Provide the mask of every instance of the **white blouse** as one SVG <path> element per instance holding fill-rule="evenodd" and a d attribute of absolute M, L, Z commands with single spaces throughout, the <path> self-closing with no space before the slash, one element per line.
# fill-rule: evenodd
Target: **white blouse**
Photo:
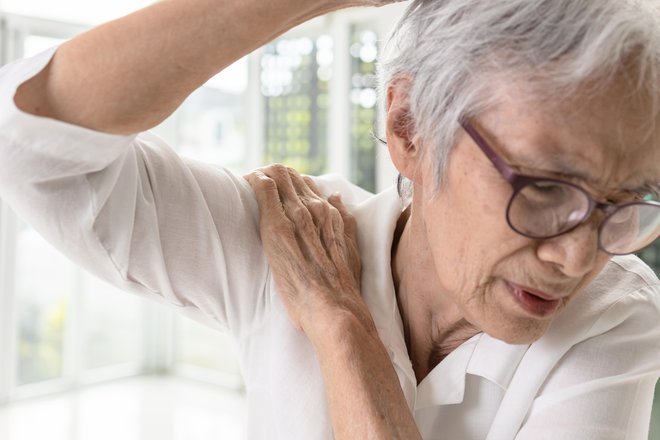
<path fill-rule="evenodd" d="M 258 210 L 249 184 L 223 168 L 181 158 L 159 138 L 147 133 L 130 136 L 109 135 L 21 112 L 12 101 L 17 87 L 44 67 L 56 49 L 52 49 L 33 58 L 16 62 L 0 69 L 0 195 L 24 219 L 64 253 L 91 272 L 132 293 L 164 302 L 201 322 L 230 332 L 237 342 L 247 391 L 250 439 L 331 439 L 332 431 L 319 367 L 311 343 L 291 326 L 274 287 L 258 233 Z M 654 273 L 634 256 L 612 258 L 600 276 L 556 318 L 544 337 L 530 345 L 509 345 L 484 334 L 476 335 L 447 356 L 418 386 L 406 349 L 391 276 L 390 251 L 396 222 L 403 208 L 394 188 L 373 196 L 334 175 L 317 179 L 325 193 L 339 191 L 357 219 L 363 268 L 362 291 L 399 378 L 404 393 L 424 439 L 467 440 L 647 439 L 654 385 L 660 373 L 660 283 Z"/>

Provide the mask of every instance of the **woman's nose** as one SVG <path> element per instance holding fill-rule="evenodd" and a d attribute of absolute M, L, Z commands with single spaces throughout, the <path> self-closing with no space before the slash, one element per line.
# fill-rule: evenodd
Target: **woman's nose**
<path fill-rule="evenodd" d="M 588 221 L 579 226 L 575 229 L 567 233 L 551 239 L 542 240 L 537 250 L 538 257 L 543 261 L 550 262 L 557 266 L 564 275 L 571 278 L 580 278 L 593 270 L 597 262 L 597 256 L 599 252 L 598 237 L 598 226 L 596 222 L 592 221 Z"/>

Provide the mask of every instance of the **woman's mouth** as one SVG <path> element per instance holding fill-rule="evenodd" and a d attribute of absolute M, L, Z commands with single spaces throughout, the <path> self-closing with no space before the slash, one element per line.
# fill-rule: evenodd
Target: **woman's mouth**
<path fill-rule="evenodd" d="M 507 288 L 521 308 L 530 314 L 542 318 L 547 317 L 553 314 L 558 308 L 560 304 L 560 299 L 550 299 L 549 295 L 538 292 L 531 292 L 522 287 L 506 282 Z"/>

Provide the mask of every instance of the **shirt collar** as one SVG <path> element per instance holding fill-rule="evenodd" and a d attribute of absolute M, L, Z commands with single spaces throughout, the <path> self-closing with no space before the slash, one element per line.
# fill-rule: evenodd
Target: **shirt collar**
<path fill-rule="evenodd" d="M 440 362 L 419 385 L 415 409 L 421 409 L 432 406 L 456 404 L 460 403 L 464 400 L 466 374 L 470 374 L 481 377 L 493 383 L 506 390 L 510 383 L 519 363 L 530 345 L 511 345 L 483 333 L 476 335 L 461 345 Z"/>
<path fill-rule="evenodd" d="M 521 345 L 515 345 L 509 344 L 483 333 L 466 368 L 466 373 L 480 376 L 496 384 L 504 390 L 507 389 L 516 370 L 519 364 L 529 347 L 529 344 Z"/>
<path fill-rule="evenodd" d="M 472 356 L 483 334 L 478 334 L 459 346 L 443 359 L 424 379 L 419 385 L 417 389 L 417 397 L 415 405 L 415 410 L 433 406 L 455 404 L 462 402 L 464 397 L 465 381 L 466 370 Z"/>

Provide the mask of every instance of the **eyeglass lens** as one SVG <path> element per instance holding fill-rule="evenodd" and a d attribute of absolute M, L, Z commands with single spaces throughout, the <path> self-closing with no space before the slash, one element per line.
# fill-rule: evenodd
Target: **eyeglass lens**
<path fill-rule="evenodd" d="M 604 222 L 601 227 L 600 234 L 600 243 L 602 248 L 607 251 L 614 254 L 622 254 L 634 252 L 646 246 L 654 241 L 657 237 L 657 232 L 660 227 L 660 207 L 641 204 L 630 204 L 623 207 L 612 213 Z"/>
<path fill-rule="evenodd" d="M 550 180 L 540 180 L 526 185 L 518 190 L 512 198 L 507 211 L 507 218 L 512 228 L 522 234 L 534 238 L 548 238 L 571 230 L 585 220 L 590 213 L 590 200 L 585 192 L 572 185 Z M 660 206 L 631 203 L 623 205 L 606 217 L 600 227 L 600 246 L 606 251 L 613 254 L 623 254 L 633 252 L 651 243 L 656 237 L 660 222 Z"/>

